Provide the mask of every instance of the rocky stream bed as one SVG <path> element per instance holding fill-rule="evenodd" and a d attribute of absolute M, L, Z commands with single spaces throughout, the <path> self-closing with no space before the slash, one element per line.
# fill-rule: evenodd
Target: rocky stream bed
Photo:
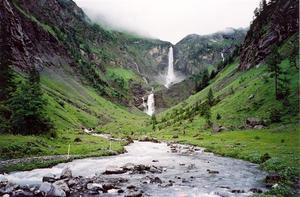
<path fill-rule="evenodd" d="M 51 168 L 37 169 L 30 171 L 16 172 L 4 175 L 0 175 L 0 195 L 9 196 L 125 196 L 129 197 L 148 196 L 162 196 L 166 197 L 170 196 L 199 196 L 203 197 L 210 196 L 250 196 L 256 193 L 260 193 L 266 190 L 264 180 L 267 174 L 259 169 L 258 165 L 240 160 L 218 156 L 211 153 L 204 152 L 203 149 L 197 147 L 184 145 L 162 143 L 144 142 L 134 142 L 126 147 L 126 153 L 119 155 L 107 157 L 81 159 L 66 163 L 59 164 Z"/>

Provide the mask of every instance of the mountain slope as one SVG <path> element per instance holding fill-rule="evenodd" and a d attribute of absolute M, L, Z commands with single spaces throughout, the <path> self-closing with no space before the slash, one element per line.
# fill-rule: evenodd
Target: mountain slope
<path fill-rule="evenodd" d="M 221 32 L 218 32 L 213 34 L 201 36 L 195 34 L 189 35 L 184 38 L 175 45 L 175 68 L 185 74 L 189 76 L 193 74 L 196 74 L 200 71 L 210 66 L 215 65 L 223 61 L 230 56 L 233 51 L 237 47 L 243 42 L 246 32 L 246 30 L 242 29 L 237 29 L 229 28 Z"/>

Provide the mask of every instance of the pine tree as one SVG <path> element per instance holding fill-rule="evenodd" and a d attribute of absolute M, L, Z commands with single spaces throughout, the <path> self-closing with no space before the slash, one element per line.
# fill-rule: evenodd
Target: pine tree
<path fill-rule="evenodd" d="M 202 84 L 201 82 L 202 89 L 206 87 L 209 83 L 209 74 L 207 69 L 206 68 L 203 72 L 202 77 Z"/>
<path fill-rule="evenodd" d="M 279 65 L 281 62 L 281 58 L 276 46 L 272 49 L 272 50 L 271 54 L 269 56 L 266 61 L 267 65 L 268 63 L 268 68 L 271 73 L 271 76 L 274 77 L 275 89 L 275 96 L 278 101 L 280 96 L 279 91 L 278 85 L 279 81 L 279 77 L 282 72 L 280 67 Z"/>
<path fill-rule="evenodd" d="M 13 71 L 10 66 L 6 63 L 2 62 L 0 70 L 0 133 L 8 133 L 10 130 L 10 124 L 9 122 L 11 114 L 11 111 L 8 106 L 8 101 L 11 96 L 12 93 L 15 89 L 14 76 Z"/>
<path fill-rule="evenodd" d="M 212 89 L 210 87 L 207 97 L 208 105 L 211 106 L 213 106 L 214 102 L 214 97 Z"/>
<path fill-rule="evenodd" d="M 28 80 L 24 83 L 20 83 L 19 87 L 17 89 L 12 95 L 12 97 L 9 102 L 9 105 L 12 112 L 11 121 L 12 129 L 14 133 L 27 135 L 28 134 L 39 134 L 46 133 L 52 130 L 53 126 L 50 120 L 45 113 L 45 108 L 46 102 L 43 98 L 42 90 L 40 84 L 40 79 L 38 71 L 33 68 L 30 71 Z"/>

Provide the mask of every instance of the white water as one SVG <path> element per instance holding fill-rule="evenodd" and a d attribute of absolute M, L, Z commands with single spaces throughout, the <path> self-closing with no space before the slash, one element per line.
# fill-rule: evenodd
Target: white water
<path fill-rule="evenodd" d="M 174 71 L 174 64 L 173 66 L 174 61 L 173 52 L 173 48 L 171 47 L 169 48 L 168 59 L 168 69 L 166 79 L 165 87 L 169 88 L 171 84 L 172 85 L 175 82 L 176 78 Z"/>
<path fill-rule="evenodd" d="M 245 161 L 217 156 L 211 153 L 206 153 L 201 149 L 192 154 L 188 152 L 189 148 L 186 146 L 180 146 L 179 153 L 171 153 L 171 149 L 164 143 L 136 142 L 126 147 L 127 153 L 115 156 L 109 157 L 91 158 L 75 160 L 68 163 L 62 163 L 50 168 L 38 169 L 27 171 L 12 173 L 6 176 L 10 182 L 18 183 L 23 185 L 28 184 L 38 184 L 42 182 L 42 177 L 50 173 L 59 175 L 66 166 L 71 169 L 74 176 L 79 176 L 90 177 L 103 172 L 108 168 L 115 167 L 121 167 L 128 163 L 161 166 L 166 170 L 161 174 L 155 174 L 165 183 L 170 180 L 174 181 L 173 186 L 164 188 L 154 184 L 143 184 L 141 180 L 150 174 L 128 174 L 116 175 L 116 177 L 121 177 L 129 179 L 129 183 L 143 189 L 148 195 L 160 197 L 187 196 L 194 197 L 208 197 L 226 196 L 230 197 L 245 196 L 250 196 L 254 193 L 248 192 L 250 188 L 259 188 L 264 189 L 262 180 L 266 176 L 265 172 L 259 170 L 258 166 Z M 229 192 L 233 189 L 245 190 L 245 193 L 235 194 Z M 206 169 L 217 170 L 219 174 L 210 174 Z M 159 161 L 156 163 L 151 162 L 155 159 Z M 109 175 L 109 177 L 114 177 L 114 175 Z M 175 177 L 181 177 L 180 179 Z"/>
<path fill-rule="evenodd" d="M 147 101 L 147 106 L 146 113 L 150 116 L 152 116 L 154 114 L 155 110 L 155 103 L 154 94 L 152 91 L 151 94 L 149 94 Z"/>
<path fill-rule="evenodd" d="M 225 61 L 224 54 L 221 52 L 222 61 L 224 62 Z"/>

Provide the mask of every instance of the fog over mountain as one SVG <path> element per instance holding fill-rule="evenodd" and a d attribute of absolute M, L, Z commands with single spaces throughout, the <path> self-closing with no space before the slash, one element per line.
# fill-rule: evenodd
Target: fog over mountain
<path fill-rule="evenodd" d="M 104 24 L 114 28 L 128 31 L 172 42 L 174 44 L 188 34 L 194 33 L 204 35 L 225 29 L 228 27 L 232 27 L 236 28 L 249 26 L 250 22 L 253 17 L 253 12 L 259 3 L 259 0 L 184 0 L 186 1 L 178 0 L 106 0 L 74 0 L 78 5 L 83 8 L 89 17 Z"/>

